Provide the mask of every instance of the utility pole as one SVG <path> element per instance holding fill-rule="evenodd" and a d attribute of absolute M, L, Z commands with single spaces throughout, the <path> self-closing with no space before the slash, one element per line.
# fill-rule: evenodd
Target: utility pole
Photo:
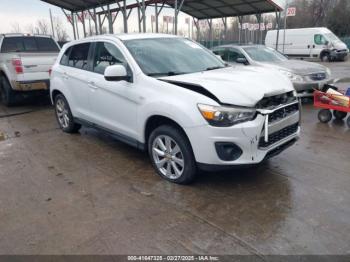
<path fill-rule="evenodd" d="M 286 0 L 285 16 L 284 19 L 284 34 L 283 38 L 284 36 L 283 43 L 283 53 L 282 51 L 283 55 L 285 51 L 285 45 L 286 35 L 287 19 L 287 14 L 289 6 L 289 0 Z"/>
<path fill-rule="evenodd" d="M 55 34 L 53 20 L 51 9 L 49 9 L 50 19 L 51 23 L 52 33 L 53 38 L 55 38 Z"/>

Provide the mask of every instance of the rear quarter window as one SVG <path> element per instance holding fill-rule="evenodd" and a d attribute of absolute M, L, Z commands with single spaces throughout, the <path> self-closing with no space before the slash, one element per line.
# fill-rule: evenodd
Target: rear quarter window
<path fill-rule="evenodd" d="M 69 47 L 64 53 L 61 59 L 60 64 L 63 65 L 67 66 L 69 61 L 69 56 L 72 49 L 72 47 Z"/>

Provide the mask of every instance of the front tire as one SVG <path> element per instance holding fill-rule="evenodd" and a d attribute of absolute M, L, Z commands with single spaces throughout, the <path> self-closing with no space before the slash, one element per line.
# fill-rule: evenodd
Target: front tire
<path fill-rule="evenodd" d="M 157 128 L 152 132 L 148 140 L 148 150 L 151 161 L 154 168 L 161 177 L 171 182 L 179 184 L 190 184 L 195 178 L 197 169 L 195 160 L 190 143 L 184 133 L 178 128 L 169 125 L 165 125 Z"/>
<path fill-rule="evenodd" d="M 321 61 L 324 62 L 331 62 L 331 58 L 329 53 L 323 53 L 321 57 Z"/>
<path fill-rule="evenodd" d="M 57 121 L 60 127 L 64 132 L 69 133 L 74 133 L 78 132 L 81 127 L 81 125 L 74 122 L 74 119 L 72 114 L 68 103 L 66 99 L 62 94 L 58 94 L 54 99 L 55 103 L 55 112 Z"/>
<path fill-rule="evenodd" d="M 1 101 L 3 102 L 5 106 L 10 107 L 16 105 L 16 93 L 12 88 L 9 82 L 5 76 L 0 76 L 0 91 Z"/>

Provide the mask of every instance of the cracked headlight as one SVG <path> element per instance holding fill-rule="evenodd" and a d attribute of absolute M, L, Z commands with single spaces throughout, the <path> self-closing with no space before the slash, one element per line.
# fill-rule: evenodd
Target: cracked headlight
<path fill-rule="evenodd" d="M 215 106 L 200 104 L 198 104 L 198 108 L 202 115 L 208 122 L 210 125 L 220 127 L 227 127 L 232 126 L 239 123 L 250 121 L 254 119 L 256 115 L 256 111 L 255 109 L 235 107 Z"/>
<path fill-rule="evenodd" d="M 286 70 L 279 70 L 280 72 L 286 76 L 293 82 L 304 82 L 304 80 L 302 76 L 298 75 Z"/>

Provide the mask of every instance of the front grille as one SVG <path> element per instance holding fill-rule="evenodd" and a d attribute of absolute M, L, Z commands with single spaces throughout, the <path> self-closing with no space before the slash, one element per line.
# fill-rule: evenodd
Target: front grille
<path fill-rule="evenodd" d="M 269 115 L 269 123 L 273 123 L 280 120 L 285 118 L 299 111 L 299 104 L 296 103 L 291 105 L 277 110 Z"/>
<path fill-rule="evenodd" d="M 265 148 L 270 146 L 290 136 L 294 134 L 298 131 L 299 123 L 297 123 L 282 129 L 274 133 L 269 135 L 268 143 L 267 141 L 266 143 L 264 137 L 261 137 L 259 143 L 259 147 L 261 148 Z"/>
<path fill-rule="evenodd" d="M 290 92 L 274 96 L 267 97 L 263 98 L 260 102 L 257 103 L 256 108 L 259 109 L 272 109 L 278 107 L 282 105 L 291 103 L 297 99 L 294 95 L 293 91 Z"/>
<path fill-rule="evenodd" d="M 327 77 L 326 73 L 316 73 L 314 74 L 310 74 L 309 76 L 311 80 L 316 81 L 320 81 L 326 79 Z"/>

